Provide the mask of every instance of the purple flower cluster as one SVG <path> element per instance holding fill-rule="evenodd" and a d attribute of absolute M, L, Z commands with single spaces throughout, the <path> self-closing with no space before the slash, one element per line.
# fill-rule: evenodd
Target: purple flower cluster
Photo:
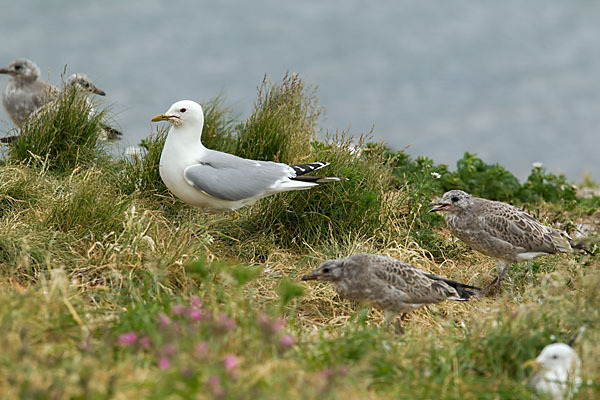
<path fill-rule="evenodd" d="M 288 335 L 284 335 L 280 336 L 278 340 L 275 340 L 277 335 L 280 333 L 285 325 L 285 320 L 278 318 L 273 319 L 266 314 L 261 312 L 257 316 L 257 320 L 258 324 L 265 335 L 270 341 L 277 342 L 281 347 L 285 349 L 290 347 L 296 343 L 296 339 L 292 336 Z"/>
<path fill-rule="evenodd" d="M 175 371 L 179 368 L 181 375 L 189 378 L 198 373 L 204 376 L 206 388 L 214 396 L 218 398 L 225 397 L 229 385 L 237 380 L 242 371 L 243 357 L 231 351 L 230 343 L 239 343 L 238 338 L 243 332 L 238 331 L 238 322 L 231 316 L 224 313 L 213 313 L 209 308 L 205 308 L 201 299 L 197 296 L 192 296 L 187 304 L 172 304 L 168 312 L 159 313 L 156 318 L 156 330 L 152 337 L 133 331 L 120 334 L 117 339 L 119 346 L 127 347 L 148 353 L 153 355 L 158 369 L 165 371 Z M 283 318 L 271 317 L 263 312 L 256 314 L 255 325 L 251 323 L 250 326 L 258 326 L 258 338 L 262 338 L 264 344 L 274 346 L 282 352 L 298 343 L 296 338 L 284 332 L 286 322 Z"/>

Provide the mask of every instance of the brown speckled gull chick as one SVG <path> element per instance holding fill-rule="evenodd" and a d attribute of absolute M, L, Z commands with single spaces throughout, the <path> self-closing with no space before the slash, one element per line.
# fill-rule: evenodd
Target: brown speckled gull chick
<path fill-rule="evenodd" d="M 302 281 L 313 280 L 320 280 L 330 282 L 339 295 L 348 299 L 368 303 L 384 311 L 388 325 L 393 317 L 399 313 L 403 314 L 401 320 L 411 311 L 429 304 L 437 303 L 446 300 L 465 301 L 477 293 L 469 289 L 480 290 L 478 288 L 450 280 L 434 274 L 429 274 L 409 264 L 391 257 L 369 254 L 357 254 L 344 259 L 328 260 L 322 263 L 318 269 L 311 273 L 302 277 Z M 396 331 L 401 331 L 400 320 L 396 326 Z"/>
<path fill-rule="evenodd" d="M 451 190 L 444 194 L 440 202 L 431 204 L 430 212 L 443 212 L 450 231 L 469 246 L 482 253 L 496 259 L 498 276 L 484 290 L 488 290 L 496 282 L 498 295 L 503 277 L 510 264 L 533 259 L 539 256 L 564 252 L 572 252 L 574 248 L 579 249 L 583 248 L 582 244 L 576 243 L 566 232 L 544 225 L 524 211 L 506 203 L 475 197 L 461 190 Z"/>

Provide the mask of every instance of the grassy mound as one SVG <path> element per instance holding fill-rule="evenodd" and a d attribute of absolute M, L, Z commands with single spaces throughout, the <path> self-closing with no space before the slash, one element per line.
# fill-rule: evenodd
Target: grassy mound
<path fill-rule="evenodd" d="M 328 283 L 299 283 L 299 277 L 316 268 L 323 260 L 365 252 L 388 255 L 410 262 L 424 270 L 481 287 L 496 277 L 494 262 L 451 237 L 440 216 L 426 213 L 428 202 L 455 186 L 474 194 L 506 200 L 525 207 L 549 225 L 592 233 L 600 230 L 599 198 L 577 199 L 569 182 L 536 166 L 526 183 L 518 183 L 508 171 L 467 153 L 454 172 L 432 160 L 389 151 L 380 144 L 353 143 L 346 134 L 317 138 L 319 109 L 314 92 L 296 76 L 286 76 L 279 84 L 263 83 L 253 114 L 243 123 L 236 122 L 221 98 L 204 104 L 206 126 L 202 137 L 207 146 L 249 157 L 297 163 L 320 160 L 332 163 L 317 174 L 348 178 L 308 190 L 274 195 L 240 211 L 238 220 L 228 221 L 228 213 L 208 214 L 179 202 L 166 190 L 157 170 L 166 130 L 158 127 L 143 143 L 145 154 L 121 160 L 109 160 L 98 142 L 96 118 L 80 118 L 88 103 L 68 91 L 57 108 L 32 120 L 0 169 L 0 391 L 5 398 L 270 398 L 427 399 L 542 398 L 525 384 L 532 372 L 522 365 L 552 341 L 567 341 L 583 324 L 588 327 L 574 345 L 583 362 L 583 382 L 576 399 L 600 398 L 600 299 L 600 263 L 595 256 L 567 254 L 543 257 L 509 269 L 500 299 L 475 297 L 468 302 L 445 302 L 409 313 L 403 337 L 385 329 L 381 311 L 339 298 Z"/>

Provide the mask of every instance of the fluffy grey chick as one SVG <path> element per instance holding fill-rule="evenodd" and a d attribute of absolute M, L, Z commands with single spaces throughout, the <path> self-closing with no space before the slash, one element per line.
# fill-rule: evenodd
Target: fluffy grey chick
<path fill-rule="evenodd" d="M 16 125 L 20 128 L 31 114 L 37 110 L 57 95 L 58 89 L 52 85 L 38 80 L 40 73 L 38 66 L 32 61 L 24 58 L 19 58 L 10 64 L 8 67 L 0 69 L 0 74 L 7 74 L 11 76 L 3 91 L 2 98 L 2 105 L 7 114 Z"/>
<path fill-rule="evenodd" d="M 301 280 L 318 280 L 330 282 L 339 295 L 348 299 L 368 303 L 384 311 L 387 326 L 396 314 L 402 313 L 401 319 L 396 326 L 396 332 L 402 332 L 400 324 L 408 312 L 427 305 L 447 300 L 465 301 L 476 294 L 477 287 L 471 286 L 447 279 L 435 274 L 429 274 L 409 264 L 391 257 L 369 254 L 357 254 L 344 259 L 330 260 L 325 261 L 313 273 L 303 276 Z"/>
<path fill-rule="evenodd" d="M 493 284 L 497 282 L 497 289 L 496 294 L 498 295 L 504 274 L 511 264 L 533 259 L 539 256 L 564 252 L 572 252 L 574 248 L 583 250 L 583 245 L 574 241 L 566 232 L 544 225 L 524 211 L 506 203 L 475 197 L 461 190 L 452 190 L 445 193 L 439 202 L 431 204 L 429 212 L 443 212 L 449 230 L 460 239 L 475 250 L 496 259 L 498 276 L 483 290 L 488 291 Z"/>

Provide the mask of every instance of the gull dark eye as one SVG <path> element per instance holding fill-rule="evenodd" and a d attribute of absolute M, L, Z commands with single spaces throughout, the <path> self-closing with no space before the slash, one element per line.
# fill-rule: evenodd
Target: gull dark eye
<path fill-rule="evenodd" d="M 324 268 L 323 271 L 323 273 L 329 273 L 330 271 L 330 269 L 328 268 Z"/>
<path fill-rule="evenodd" d="M 558 355 L 554 355 L 553 354 L 552 359 L 558 359 L 559 358 Z"/>
<path fill-rule="evenodd" d="M 458 202 L 459 200 L 460 199 L 456 196 L 455 196 L 451 198 L 451 201 L 454 202 Z"/>
<path fill-rule="evenodd" d="M 16 70 L 20 70 L 22 67 L 22 65 L 15 65 L 14 68 Z"/>
<path fill-rule="evenodd" d="M 180 113 L 184 113 L 188 110 L 186 108 L 182 108 L 178 111 L 182 112 Z"/>

